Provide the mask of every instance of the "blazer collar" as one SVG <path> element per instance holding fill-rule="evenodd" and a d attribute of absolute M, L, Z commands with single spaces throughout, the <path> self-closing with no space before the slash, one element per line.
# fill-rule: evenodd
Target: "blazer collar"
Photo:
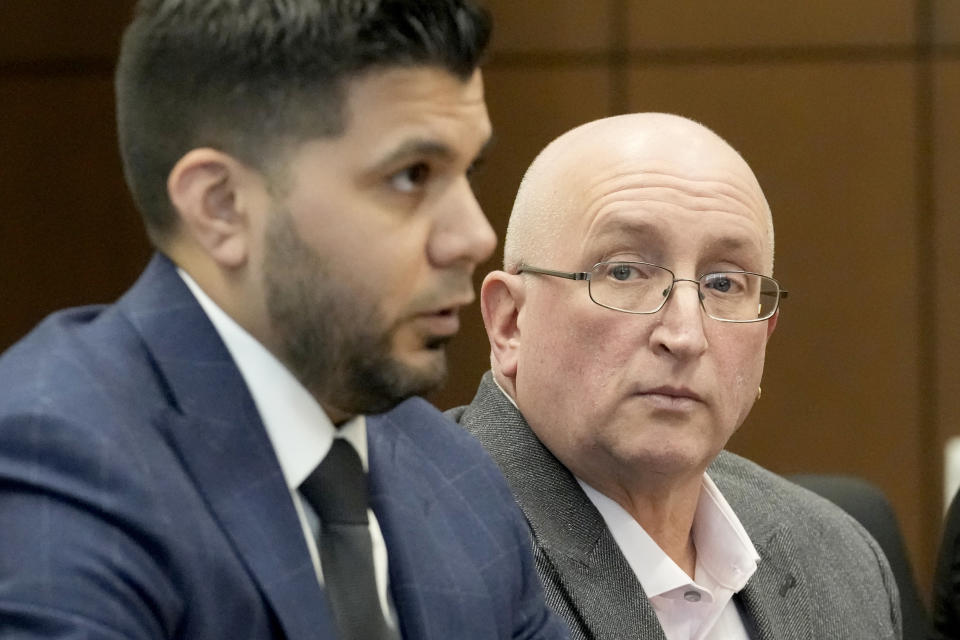
<path fill-rule="evenodd" d="M 384 414 L 369 416 L 367 420 L 370 461 L 370 500 L 390 552 L 389 566 L 391 591 L 405 638 L 449 637 L 452 629 L 455 637 L 485 637 L 496 634 L 491 627 L 478 627 L 479 624 L 493 624 L 483 611 L 476 611 L 477 602 L 486 601 L 486 584 L 477 570 L 478 552 L 471 540 L 491 524 L 485 521 L 493 511 L 476 510 L 468 504 L 475 493 L 485 491 L 486 485 L 463 485 L 465 474 L 482 479 L 484 474 L 474 475 L 463 467 L 466 460 L 471 460 L 469 470 L 477 459 L 473 443 L 433 407 L 421 398 L 410 398 Z"/>
<path fill-rule="evenodd" d="M 759 491 L 746 469 L 753 464 L 723 450 L 710 467 L 708 471 L 736 513 L 761 557 L 756 571 L 739 595 L 742 604 L 753 627 L 753 637 L 763 640 L 819 640 L 810 635 L 814 626 L 812 602 L 820 595 L 812 593 L 803 578 L 804 570 L 798 558 L 809 558 L 808 554 L 801 551 L 801 541 L 796 540 L 788 523 L 784 521 L 776 495 L 769 495 L 758 500 Z"/>
<path fill-rule="evenodd" d="M 494 383 L 491 372 L 487 372 L 482 379 L 476 396 L 460 417 L 460 424 L 479 438 L 503 472 L 532 530 L 536 543 L 553 565 L 571 608 L 579 615 L 595 640 L 622 640 L 626 638 L 665 639 L 653 608 L 599 513 L 569 471 L 543 446 L 517 409 Z"/>
<path fill-rule="evenodd" d="M 289 638 L 303 639 L 333 635 L 330 618 L 283 474 L 246 385 L 215 329 L 178 274 L 171 260 L 157 253 L 135 286 L 119 301 L 119 307 L 140 334 L 168 397 L 168 405 L 156 409 L 155 422 L 179 456 L 230 540 L 256 580 Z"/>
<path fill-rule="evenodd" d="M 817 595 L 809 593 L 808 586 L 798 579 L 799 567 L 795 567 L 781 554 L 788 551 L 792 545 L 785 543 L 779 534 L 761 544 L 755 544 L 761 556 L 757 570 L 739 595 L 747 618 L 748 626 L 752 627 L 752 636 L 758 640 L 820 640 L 810 635 L 814 625 L 810 617 L 813 613 L 810 604 Z M 780 551 L 771 553 L 772 548 Z"/>

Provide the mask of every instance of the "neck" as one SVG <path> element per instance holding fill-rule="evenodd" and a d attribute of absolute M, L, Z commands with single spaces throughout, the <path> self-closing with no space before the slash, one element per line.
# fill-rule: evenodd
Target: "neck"
<path fill-rule="evenodd" d="M 597 486 L 587 480 L 589 484 L 616 502 L 631 515 L 634 519 L 664 552 L 673 561 L 693 579 L 695 572 L 697 554 L 693 539 L 693 523 L 700 495 L 702 479 L 698 477 L 693 480 L 654 489 L 646 485 L 642 490 L 628 490 L 622 485 Z"/>
<path fill-rule="evenodd" d="M 278 350 L 272 339 L 272 331 L 269 325 L 265 304 L 252 301 L 262 300 L 263 296 L 259 289 L 259 280 L 249 278 L 250 270 L 243 268 L 230 269 L 218 264 L 194 245 L 184 242 L 177 242 L 165 247 L 165 252 L 175 264 L 189 274 L 192 279 L 217 306 L 256 340 L 278 357 Z"/>
<path fill-rule="evenodd" d="M 324 402 L 318 398 L 318 401 L 330 420 L 337 429 L 341 428 L 343 425 L 357 415 L 345 412 Z"/>
<path fill-rule="evenodd" d="M 695 571 L 697 554 L 692 534 L 693 515 L 688 518 L 684 515 L 678 518 L 658 514 L 651 518 L 648 514 L 644 514 L 641 518 L 634 514 L 636 520 L 671 560 L 675 562 L 692 580 L 695 576 Z"/>

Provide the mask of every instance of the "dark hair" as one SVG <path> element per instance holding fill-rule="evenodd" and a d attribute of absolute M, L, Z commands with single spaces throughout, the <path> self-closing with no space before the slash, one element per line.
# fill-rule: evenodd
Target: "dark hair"
<path fill-rule="evenodd" d="M 346 82 L 369 70 L 403 66 L 438 66 L 465 80 L 473 74 L 488 43 L 491 27 L 490 13 L 470 0 L 140 0 L 123 38 L 116 76 L 118 134 L 126 179 L 152 239 L 159 244 L 177 225 L 167 193 L 166 180 L 175 163 L 190 149 L 207 146 L 223 151 L 262 171 L 288 145 L 307 138 L 335 136 L 346 128 L 344 103 Z"/>

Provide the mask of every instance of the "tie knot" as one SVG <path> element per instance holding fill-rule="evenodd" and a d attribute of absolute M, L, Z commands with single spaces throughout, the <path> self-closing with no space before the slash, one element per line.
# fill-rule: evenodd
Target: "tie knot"
<path fill-rule="evenodd" d="M 299 488 L 316 511 L 323 526 L 339 524 L 367 525 L 367 508 L 368 502 L 366 476 L 358 452 L 343 438 L 335 438 L 328 454 Z"/>

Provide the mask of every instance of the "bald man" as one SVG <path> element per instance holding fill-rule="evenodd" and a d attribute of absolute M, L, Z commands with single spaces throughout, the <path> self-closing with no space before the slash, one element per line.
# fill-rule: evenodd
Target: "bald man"
<path fill-rule="evenodd" d="M 792 639 L 882 640 L 901 637 L 898 598 L 890 568 L 874 540 L 841 510 L 723 448 L 759 397 L 766 345 L 777 323 L 782 290 L 773 276 L 774 237 L 771 213 L 758 182 L 741 156 L 713 132 L 685 118 L 662 114 L 633 114 L 604 119 L 575 128 L 550 144 L 528 169 L 517 196 L 506 235 L 504 270 L 488 274 L 481 289 L 481 308 L 491 347 L 492 371 L 485 375 L 473 402 L 450 413 L 483 443 L 504 472 L 533 532 L 539 573 L 552 606 L 570 625 L 574 638 L 699 640 Z"/>

